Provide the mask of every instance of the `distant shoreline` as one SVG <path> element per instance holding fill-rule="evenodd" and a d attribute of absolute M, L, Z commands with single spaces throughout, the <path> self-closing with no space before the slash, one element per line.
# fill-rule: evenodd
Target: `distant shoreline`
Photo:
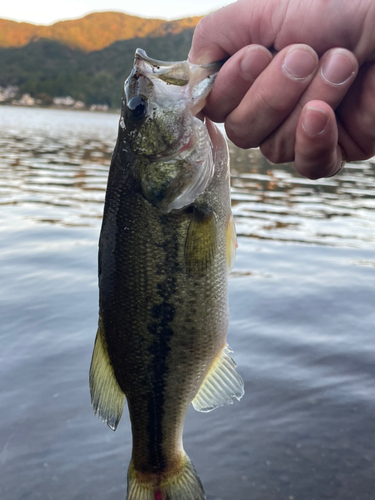
<path fill-rule="evenodd" d="M 189 18 L 171 22 L 138 18 L 119 13 L 102 13 L 90 15 L 76 21 L 68 21 L 59 23 L 46 32 L 34 26 L 27 27 L 0 19 L 0 102 L 23 105 L 60 106 L 88 108 L 101 106 L 116 109 L 120 107 L 124 81 L 132 70 L 136 48 L 142 47 L 152 58 L 167 61 L 186 60 L 191 45 L 194 28 L 200 18 Z"/>
<path fill-rule="evenodd" d="M 51 106 L 35 105 L 29 106 L 31 105 L 14 104 L 10 103 L 0 102 L 0 107 L 18 108 L 31 109 L 46 109 L 53 110 L 79 112 L 83 112 L 99 114 L 120 114 L 122 109 L 109 108 L 105 110 L 92 110 L 88 107 L 84 107 L 79 109 L 75 108 L 63 107 Z"/>

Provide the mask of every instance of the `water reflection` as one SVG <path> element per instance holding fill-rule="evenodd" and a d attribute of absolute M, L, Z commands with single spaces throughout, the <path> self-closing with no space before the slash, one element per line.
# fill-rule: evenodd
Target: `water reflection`
<path fill-rule="evenodd" d="M 87 113 L 76 113 L 74 126 L 65 124 L 63 111 L 1 108 L 6 111 L 0 121 L 1 132 L 0 145 L 0 205 L 38 205 L 45 215 L 29 215 L 37 221 L 77 226 L 95 224 L 101 216 L 107 174 L 117 129 L 117 117 L 109 115 L 96 115 L 94 123 L 89 124 Z M 233 209 L 239 235 L 262 239 L 302 242 L 324 245 L 334 245 L 365 246 L 375 241 L 374 225 L 375 221 L 375 163 L 370 161 L 347 165 L 341 174 L 335 177 L 314 182 L 300 177 L 290 165 L 270 165 L 259 151 L 243 151 L 231 145 L 232 191 Z M 49 212 L 51 207 L 59 208 L 52 216 Z M 44 119 L 48 112 L 47 127 Z"/>
<path fill-rule="evenodd" d="M 62 111 L 3 108 L 4 113 L 0 120 L 1 133 L 0 144 L 0 205 L 38 206 L 40 214 L 36 215 L 34 211 L 29 215 L 33 220 L 64 225 L 86 226 L 96 224 L 93 219 L 101 218 L 107 174 L 117 129 L 117 117 L 109 115 L 99 115 L 91 124 L 89 113 L 77 113 L 72 123 L 67 124 Z M 60 209 L 54 211 L 52 207 Z"/>
<path fill-rule="evenodd" d="M 375 162 L 371 161 L 347 165 L 340 174 L 332 178 L 313 182 L 299 176 L 290 164 L 272 165 L 257 151 L 243 151 L 231 145 L 232 197 L 233 212 L 235 216 L 239 235 L 265 239 L 302 242 L 322 245 L 347 246 L 364 246 L 375 241 L 374 225 L 375 221 Z"/>
<path fill-rule="evenodd" d="M 239 235 L 237 261 L 229 283 L 230 311 L 229 340 L 247 391 L 241 402 L 205 415 L 189 410 L 185 434 L 186 448 L 199 472 L 211 500 L 373 500 L 375 460 L 375 388 L 375 269 L 374 249 L 375 227 L 375 161 L 348 165 L 338 177 L 314 182 L 301 178 L 290 165 L 271 166 L 257 151 L 244 151 L 231 147 L 233 210 Z M 97 248 L 108 167 L 119 123 L 116 115 L 0 107 L 0 406 L 4 411 L 0 420 L 0 499 L 5 500 L 93 500 L 117 500 L 125 497 L 126 469 L 132 448 L 129 422 L 126 413 L 114 434 L 92 415 L 88 389 L 88 370 L 97 323 Z"/>

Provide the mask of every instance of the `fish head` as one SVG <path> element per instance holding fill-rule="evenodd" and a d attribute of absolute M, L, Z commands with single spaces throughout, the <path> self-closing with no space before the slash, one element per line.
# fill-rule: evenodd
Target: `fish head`
<path fill-rule="evenodd" d="M 180 149 L 185 147 L 193 134 L 192 119 L 204 106 L 208 95 L 213 85 L 215 77 L 221 64 L 215 63 L 201 66 L 192 64 L 187 61 L 171 62 L 164 62 L 149 58 L 143 49 L 137 49 L 135 54 L 134 65 L 131 73 L 124 85 L 124 95 L 121 119 L 120 123 L 125 132 L 127 142 L 134 154 L 141 154 L 148 157 L 163 156 L 174 154 Z"/>
<path fill-rule="evenodd" d="M 213 174 L 212 155 L 210 160 L 210 140 L 206 126 L 195 116 L 203 109 L 221 63 L 215 63 L 204 65 L 195 65 L 187 61 L 165 62 L 152 59 L 141 49 L 136 50 L 133 70 L 124 85 L 124 94 L 120 124 L 124 142 L 134 155 L 133 170 L 141 182 L 143 195 L 158 206 L 165 212 L 188 205 L 203 191 Z M 178 202 L 172 202 L 178 197 Z"/>

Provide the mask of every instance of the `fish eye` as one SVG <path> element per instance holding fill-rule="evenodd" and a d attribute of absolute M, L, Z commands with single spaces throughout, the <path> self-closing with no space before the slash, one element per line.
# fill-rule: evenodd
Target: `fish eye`
<path fill-rule="evenodd" d="M 140 120 L 146 117 L 148 107 L 147 103 L 147 99 L 141 96 L 134 96 L 127 104 L 127 106 L 131 114 L 134 119 L 139 120 Z"/>

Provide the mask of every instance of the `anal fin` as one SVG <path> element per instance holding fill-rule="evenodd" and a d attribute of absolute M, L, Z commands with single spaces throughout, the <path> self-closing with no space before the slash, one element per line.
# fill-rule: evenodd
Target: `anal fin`
<path fill-rule="evenodd" d="M 125 394 L 121 389 L 116 379 L 109 357 L 102 323 L 99 318 L 99 325 L 96 337 L 89 376 L 91 400 L 94 411 L 99 417 L 103 421 L 113 430 L 115 430 L 120 420 L 122 414 L 125 398 Z"/>
<path fill-rule="evenodd" d="M 240 400 L 244 393 L 244 384 L 242 378 L 236 371 L 236 364 L 229 355 L 232 351 L 227 344 L 225 346 L 215 359 L 199 390 L 192 402 L 193 406 L 197 411 L 204 412 L 208 412 L 213 410 L 218 407 L 233 403 L 233 398 Z"/>

